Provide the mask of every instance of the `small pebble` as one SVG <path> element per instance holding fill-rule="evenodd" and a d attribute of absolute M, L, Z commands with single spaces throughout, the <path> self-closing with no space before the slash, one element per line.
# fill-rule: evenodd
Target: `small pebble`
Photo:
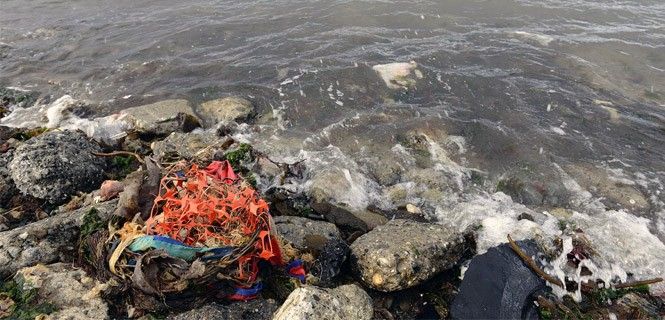
<path fill-rule="evenodd" d="M 421 214 L 422 212 L 422 210 L 416 206 L 412 204 L 408 204 L 406 205 L 406 209 L 409 213 L 416 214 Z"/>

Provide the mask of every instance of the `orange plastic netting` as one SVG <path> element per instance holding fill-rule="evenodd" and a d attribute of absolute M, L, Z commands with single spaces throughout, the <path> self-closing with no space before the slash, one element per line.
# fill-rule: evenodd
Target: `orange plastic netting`
<path fill-rule="evenodd" d="M 239 265 L 238 281 L 252 281 L 256 278 L 258 260 L 267 260 L 280 265 L 281 257 L 277 242 L 271 234 L 271 221 L 268 204 L 260 198 L 256 191 L 234 173 L 229 163 L 215 161 L 202 170 L 197 164 L 190 165 L 184 162 L 173 165 L 161 181 L 160 192 L 155 200 L 150 217 L 146 222 L 146 233 L 150 235 L 163 235 L 195 247 L 240 247 L 249 246 L 253 247 L 238 259 Z"/>

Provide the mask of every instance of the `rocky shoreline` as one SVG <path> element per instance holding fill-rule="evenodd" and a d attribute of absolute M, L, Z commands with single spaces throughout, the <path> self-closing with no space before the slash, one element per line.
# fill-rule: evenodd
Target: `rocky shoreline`
<path fill-rule="evenodd" d="M 250 130 L 256 112 L 251 102 L 243 98 L 231 97 L 206 102 L 195 108 L 187 100 L 166 100 L 125 110 L 120 114 L 85 122 L 68 122 L 45 112 L 24 113 L 25 118 L 46 117 L 52 127 L 38 130 L 0 127 L 0 272 L 3 280 L 0 296 L 0 318 L 21 319 L 100 319 L 108 318 L 229 319 L 399 319 L 548 318 L 557 319 L 662 317 L 665 313 L 665 303 L 642 286 L 620 288 L 592 277 L 594 269 L 583 262 L 592 258 L 593 249 L 585 246 L 583 230 L 567 230 L 572 242 L 569 248 L 563 239 L 558 246 L 541 239 L 519 241 L 519 246 L 541 262 L 561 258 L 573 270 L 583 270 L 585 278 L 575 278 L 561 272 L 569 295 L 561 297 L 505 243 L 476 256 L 476 226 L 469 226 L 465 232 L 430 220 L 413 204 L 391 210 L 372 208 L 358 210 L 334 201 L 335 184 L 323 183 L 304 192 L 296 186 L 304 183 L 302 163 L 280 163 L 232 137 L 240 130 Z M 205 296 L 183 306 L 174 307 L 165 301 L 160 307 L 148 308 L 123 298 L 112 280 L 104 282 L 95 273 L 88 273 L 98 262 L 81 259 L 84 235 L 136 217 L 119 214 L 127 205 L 126 197 L 139 171 L 139 186 L 150 184 L 150 167 L 142 159 L 149 159 L 161 165 L 183 159 L 205 165 L 214 160 L 225 160 L 269 202 L 275 231 L 296 257 L 304 261 L 307 276 L 306 285 L 264 276 L 265 288 L 257 298 L 246 302 L 232 302 Z M 3 106 L 13 110 L 30 108 L 34 100 L 24 93 L 3 94 Z M 506 193 L 527 199 L 533 198 L 534 192 L 518 183 L 508 181 L 501 186 Z M 147 203 L 134 204 L 137 213 Z M 579 301 L 569 301 L 576 293 L 581 295 Z M 593 300 L 600 292 L 607 296 Z M 527 215 L 518 219 L 535 220 Z M 67 109 L 77 104 L 67 102 Z"/>

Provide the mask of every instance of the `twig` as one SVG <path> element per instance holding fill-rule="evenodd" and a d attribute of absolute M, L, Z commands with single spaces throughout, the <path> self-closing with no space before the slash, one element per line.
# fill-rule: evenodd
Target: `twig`
<path fill-rule="evenodd" d="M 537 265 L 532 258 L 527 255 L 516 243 L 508 234 L 507 237 L 510 245 L 513 250 L 532 270 L 545 280 L 562 288 L 564 288 L 563 283 L 559 280 L 546 273 L 539 267 Z"/>
<path fill-rule="evenodd" d="M 628 288 L 640 286 L 644 285 L 648 285 L 660 282 L 664 281 L 663 280 L 663 278 L 653 278 L 655 279 L 651 279 L 645 280 L 632 282 L 617 284 L 614 287 L 617 289 Z"/>
<path fill-rule="evenodd" d="M 100 156 L 109 157 L 122 155 L 135 157 L 141 164 L 144 164 L 144 160 L 137 153 L 126 151 L 112 151 L 114 152 L 106 153 L 96 152 L 92 152 L 92 154 L 96 156 Z"/>

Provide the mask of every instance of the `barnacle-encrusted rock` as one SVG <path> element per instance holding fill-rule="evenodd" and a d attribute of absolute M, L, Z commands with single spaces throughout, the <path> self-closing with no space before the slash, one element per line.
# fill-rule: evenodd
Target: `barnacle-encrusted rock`
<path fill-rule="evenodd" d="M 90 191 L 97 187 L 103 181 L 106 164 L 104 159 L 92 154 L 101 150 L 97 144 L 89 140 L 83 133 L 76 131 L 51 131 L 30 139 L 16 148 L 9 166 L 11 176 L 17 187 L 22 193 L 56 204 L 61 204 L 67 201 L 69 197 L 79 191 Z"/>
<path fill-rule="evenodd" d="M 438 224 L 417 222 L 408 220 L 396 219 L 374 229 L 356 240 L 351 246 L 352 265 L 360 274 L 363 281 L 369 286 L 377 290 L 389 292 L 405 289 L 419 284 L 429 279 L 438 273 L 452 267 L 460 258 L 464 248 L 464 237 L 450 227 Z"/>
<path fill-rule="evenodd" d="M 273 320 L 294 320 L 321 319 L 340 320 L 344 319 L 367 320 L 371 319 L 373 315 L 372 301 L 368 294 L 356 285 L 352 284 L 350 285 L 345 285 L 332 289 L 325 289 L 312 286 L 304 286 L 297 289 L 292 292 L 284 303 L 273 316 Z"/>

